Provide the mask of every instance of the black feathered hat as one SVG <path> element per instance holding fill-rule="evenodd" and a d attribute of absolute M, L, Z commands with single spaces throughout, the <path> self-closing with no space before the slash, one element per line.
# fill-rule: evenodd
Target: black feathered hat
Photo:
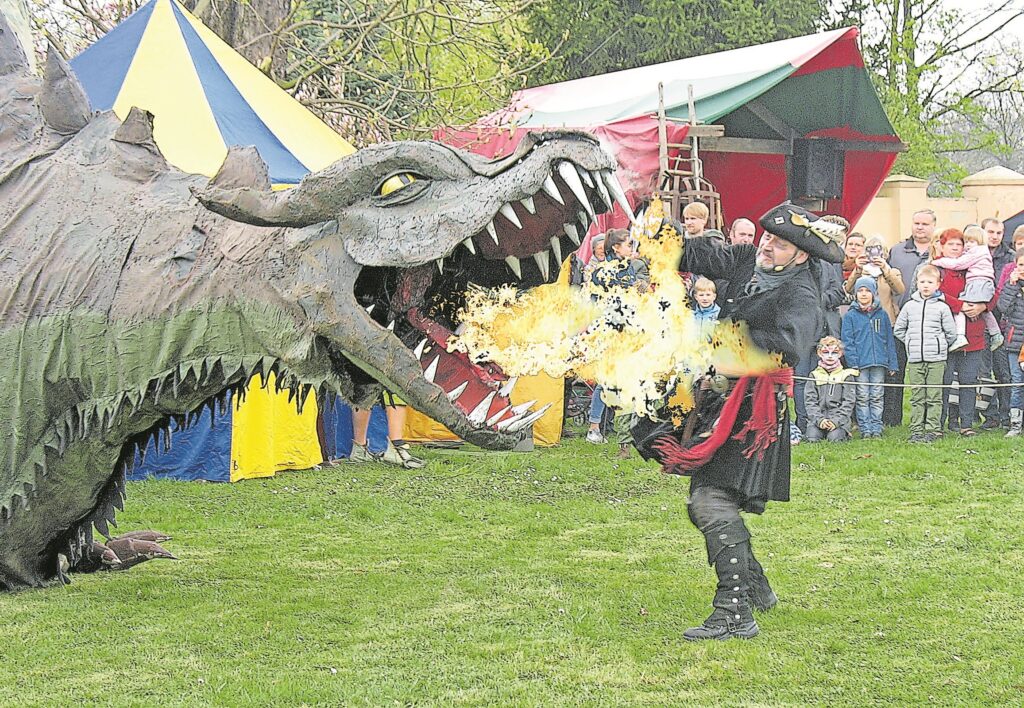
<path fill-rule="evenodd" d="M 847 231 L 842 226 L 825 220 L 804 208 L 786 202 L 771 209 L 760 218 L 760 225 L 770 233 L 792 243 L 798 248 L 808 253 L 811 257 L 834 263 L 843 263 L 844 251 L 839 242 Z"/>

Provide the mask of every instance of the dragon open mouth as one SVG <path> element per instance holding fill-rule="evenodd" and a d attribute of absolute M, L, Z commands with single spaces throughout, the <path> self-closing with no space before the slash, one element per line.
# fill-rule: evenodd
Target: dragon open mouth
<path fill-rule="evenodd" d="M 295 190 L 273 193 L 237 187 L 237 175 L 259 171 L 244 166 L 246 156 L 232 148 L 218 176 L 196 196 L 208 209 L 234 220 L 260 226 L 317 227 L 316 235 L 336 232 L 355 272 L 321 272 L 327 306 L 316 300 L 308 314 L 339 367 L 356 383 L 379 382 L 463 438 L 486 447 L 510 447 L 516 441 L 507 435 L 522 432 L 545 412 L 526 405 L 513 406 L 509 396 L 515 384 L 496 366 L 445 350 L 449 339 L 458 328 L 457 314 L 470 287 L 491 287 L 512 283 L 524 288 L 550 281 L 566 254 L 577 247 L 596 216 L 617 204 L 632 217 L 628 201 L 614 174 L 617 164 L 592 136 L 572 130 L 528 134 L 510 156 L 492 160 L 436 143 L 401 143 L 389 146 L 370 146 L 307 178 Z M 336 245 L 322 238 L 322 262 L 339 261 Z M 354 305 L 363 308 L 353 319 L 341 314 Z"/>
<path fill-rule="evenodd" d="M 426 380 L 441 388 L 454 408 L 475 428 L 485 427 L 512 434 L 525 429 L 545 414 L 550 404 L 534 410 L 535 400 L 513 406 L 510 396 L 517 379 L 507 377 L 495 363 L 470 360 L 465 353 L 446 351 L 447 341 L 459 330 L 458 312 L 465 303 L 465 293 L 472 287 L 492 288 L 507 284 L 527 289 L 556 279 L 565 255 L 575 250 L 597 214 L 610 210 L 617 201 L 631 215 L 626 197 L 610 169 L 589 170 L 568 160 L 559 160 L 532 190 L 527 185 L 523 196 L 502 204 L 482 229 L 435 260 L 410 268 L 381 266 L 364 267 L 356 283 L 355 296 L 377 326 L 391 331 L 417 358 Z"/>

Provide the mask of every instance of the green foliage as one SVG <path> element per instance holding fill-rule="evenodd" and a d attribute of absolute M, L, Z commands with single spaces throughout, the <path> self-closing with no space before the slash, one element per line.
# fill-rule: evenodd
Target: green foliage
<path fill-rule="evenodd" d="M 552 52 L 554 58 L 530 73 L 530 84 L 535 85 L 599 74 L 767 42 L 814 32 L 821 10 L 820 0 L 779 0 L 772 2 L 757 0 L 626 0 L 543 0 L 528 10 L 529 37 Z"/>
<path fill-rule="evenodd" d="M 182 560 L 146 563 L 128 572 L 76 576 L 73 585 L 0 597 L 0 704 L 7 705 L 577 705 L 1019 705 L 1024 691 L 1024 627 L 1014 609 L 1024 593 L 1019 523 L 1024 513 L 1024 448 L 993 433 L 910 448 L 905 429 L 887 431 L 884 440 L 800 446 L 794 449 L 793 500 L 748 518 L 753 543 L 780 598 L 780 606 L 759 618 L 763 635 L 753 640 L 691 645 L 681 639 L 682 630 L 707 616 L 714 583 L 701 538 L 686 518 L 687 479 L 663 476 L 649 462 L 612 460 L 616 448 L 570 440 L 555 448 L 524 454 L 423 451 L 431 466 L 418 472 L 368 465 L 343 465 L 226 485 L 160 482 L 131 483 L 121 528 L 159 528 L 176 537 L 166 545 Z"/>

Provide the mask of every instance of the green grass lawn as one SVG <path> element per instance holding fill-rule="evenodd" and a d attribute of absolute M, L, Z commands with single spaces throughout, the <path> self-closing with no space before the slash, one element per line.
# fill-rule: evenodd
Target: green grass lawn
<path fill-rule="evenodd" d="M 1024 444 L 991 434 L 916 447 L 905 444 L 906 431 L 893 430 L 881 441 L 795 448 L 793 502 L 771 505 L 763 517 L 748 517 L 756 549 L 780 598 L 780 606 L 760 619 L 762 634 L 755 640 L 689 644 L 680 633 L 707 615 L 714 582 L 699 534 L 688 524 L 685 508 L 688 480 L 660 475 L 651 463 L 614 460 L 615 445 L 594 446 L 576 438 L 531 454 L 425 451 L 431 465 L 418 473 L 375 465 L 325 468 L 230 485 L 160 482 L 132 483 L 120 528 L 158 528 L 174 535 L 168 545 L 182 560 L 147 563 L 128 572 L 76 576 L 72 586 L 0 596 L 0 705 L 64 705 L 81 702 L 127 705 L 467 704 L 1024 705 L 1024 543 Z"/>

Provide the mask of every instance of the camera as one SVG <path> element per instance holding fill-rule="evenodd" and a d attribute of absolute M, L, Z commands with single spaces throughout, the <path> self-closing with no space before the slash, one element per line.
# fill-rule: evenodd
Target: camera
<path fill-rule="evenodd" d="M 869 259 L 878 258 L 882 258 L 883 251 L 882 246 L 878 245 L 873 245 L 866 248 L 866 254 Z"/>

